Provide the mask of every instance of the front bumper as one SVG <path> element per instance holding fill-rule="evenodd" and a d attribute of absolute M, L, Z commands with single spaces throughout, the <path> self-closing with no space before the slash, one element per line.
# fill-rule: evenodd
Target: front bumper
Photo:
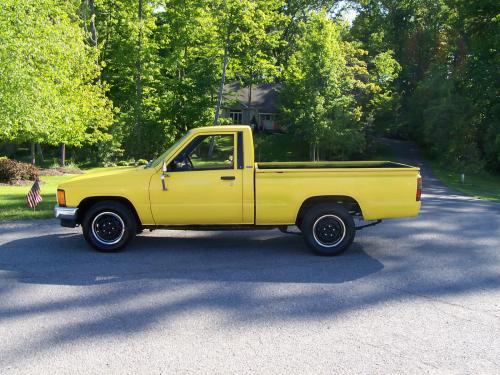
<path fill-rule="evenodd" d="M 77 222 L 77 216 L 78 208 L 64 207 L 62 207 L 58 205 L 57 204 L 54 208 L 54 216 L 59 219 L 61 220 L 61 226 L 66 227 L 76 227 L 78 223 Z"/>

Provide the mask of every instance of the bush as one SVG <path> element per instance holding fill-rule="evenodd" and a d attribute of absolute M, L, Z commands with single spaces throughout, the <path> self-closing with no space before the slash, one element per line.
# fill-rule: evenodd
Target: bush
<path fill-rule="evenodd" d="M 0 159 L 0 182 L 7 183 L 18 180 L 30 180 L 34 181 L 39 176 L 39 172 L 37 168 L 30 164 L 19 162 L 13 160 L 7 159 Z"/>
<path fill-rule="evenodd" d="M 129 164 L 129 162 L 124 160 L 120 161 L 119 161 L 115 164 L 118 166 L 128 166 Z"/>
<path fill-rule="evenodd" d="M 148 161 L 145 159 L 138 159 L 136 162 L 136 164 L 137 166 L 146 165 L 148 164 Z"/>

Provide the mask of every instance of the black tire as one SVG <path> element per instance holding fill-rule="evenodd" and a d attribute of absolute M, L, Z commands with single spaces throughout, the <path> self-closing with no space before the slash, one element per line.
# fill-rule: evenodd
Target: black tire
<path fill-rule="evenodd" d="M 304 238 L 307 244 L 315 253 L 325 256 L 334 256 L 339 255 L 348 249 L 354 239 L 356 230 L 354 221 L 352 217 L 344 207 L 337 204 L 324 204 L 311 207 L 305 214 L 302 222 L 301 229 Z"/>
<path fill-rule="evenodd" d="M 135 217 L 129 208 L 125 205 L 121 203 L 113 201 L 102 201 L 90 207 L 85 213 L 82 222 L 82 227 L 84 238 L 92 247 L 101 252 L 116 252 L 122 249 L 129 241 L 133 239 L 137 231 L 137 223 Z"/>

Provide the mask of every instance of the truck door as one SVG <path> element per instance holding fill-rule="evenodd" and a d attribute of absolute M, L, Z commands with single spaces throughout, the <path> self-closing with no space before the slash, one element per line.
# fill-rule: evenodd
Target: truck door
<path fill-rule="evenodd" d="M 175 155 L 173 159 L 166 167 L 166 174 L 160 170 L 152 178 L 150 184 L 150 200 L 152 213 L 156 224 L 161 225 L 198 225 L 221 224 L 242 224 L 242 203 L 243 170 L 239 168 L 236 162 L 237 149 L 236 132 L 227 132 L 221 131 L 220 133 L 201 134 L 192 139 L 184 148 Z M 161 177 L 162 173 L 165 175 L 163 188 Z"/>

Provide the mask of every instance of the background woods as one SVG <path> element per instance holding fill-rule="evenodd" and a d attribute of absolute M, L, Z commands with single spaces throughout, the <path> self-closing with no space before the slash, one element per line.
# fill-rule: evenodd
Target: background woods
<path fill-rule="evenodd" d="M 38 0 L 34 1 L 4 0 L 0 6 L 0 140 L 5 143 L 0 153 L 20 157 L 20 152 L 6 145 L 36 146 L 47 153 L 57 153 L 61 144 L 68 145 L 68 156 L 76 162 L 105 163 L 130 158 L 150 158 L 159 153 L 189 128 L 231 121 L 222 113 L 228 83 L 237 83 L 248 88 L 248 104 L 258 84 L 273 84 L 278 92 L 277 120 L 294 140 L 288 144 L 304 150 L 311 160 L 361 158 L 374 135 L 389 135 L 417 140 L 430 156 L 461 168 L 484 168 L 500 171 L 500 131 L 499 76 L 500 15 L 498 2 L 491 0 L 362 0 L 358 1 L 264 0 Z"/>

